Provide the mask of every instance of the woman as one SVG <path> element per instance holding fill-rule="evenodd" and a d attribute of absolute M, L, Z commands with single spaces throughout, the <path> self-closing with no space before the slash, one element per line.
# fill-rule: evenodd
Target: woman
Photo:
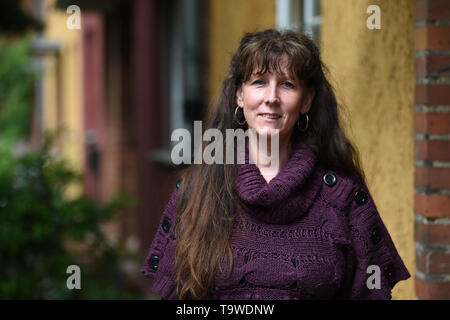
<path fill-rule="evenodd" d="M 325 67 L 320 59 L 318 48 L 308 37 L 289 31 L 270 30 L 245 35 L 233 57 L 218 100 L 208 123 L 208 128 L 218 128 L 225 138 L 226 129 L 254 129 L 259 137 L 279 138 L 279 153 L 269 155 L 278 157 L 279 165 L 275 170 L 260 160 L 262 151 L 250 142 L 245 153 L 245 163 L 235 164 L 192 165 L 185 172 L 175 187 L 141 271 L 153 280 L 153 290 L 164 299 L 390 299 L 393 286 L 399 281 L 410 277 L 379 215 L 365 183 L 355 149 L 345 136 L 338 121 L 337 102 L 331 87 L 324 74 Z"/>

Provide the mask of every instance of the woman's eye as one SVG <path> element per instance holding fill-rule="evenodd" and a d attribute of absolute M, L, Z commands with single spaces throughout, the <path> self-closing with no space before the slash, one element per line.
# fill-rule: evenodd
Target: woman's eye
<path fill-rule="evenodd" d="M 287 81 L 283 82 L 283 85 L 289 88 L 294 88 L 294 86 L 291 82 Z"/>
<path fill-rule="evenodd" d="M 265 83 L 261 80 L 255 80 L 255 82 L 254 80 L 252 84 L 257 85 L 259 85 Z"/>

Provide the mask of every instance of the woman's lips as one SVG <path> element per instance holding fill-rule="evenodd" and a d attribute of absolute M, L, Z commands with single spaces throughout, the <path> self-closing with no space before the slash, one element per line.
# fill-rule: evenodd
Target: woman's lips
<path fill-rule="evenodd" d="M 274 122 L 278 121 L 281 117 L 281 116 L 277 114 L 267 113 L 262 113 L 257 115 L 262 118 L 265 121 L 270 122 Z"/>

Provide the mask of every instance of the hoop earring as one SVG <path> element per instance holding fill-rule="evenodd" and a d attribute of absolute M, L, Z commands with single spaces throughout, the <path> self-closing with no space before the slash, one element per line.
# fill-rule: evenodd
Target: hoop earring
<path fill-rule="evenodd" d="M 238 109 L 239 109 L 241 108 L 237 106 L 234 113 L 235 118 L 237 123 L 242 126 L 246 124 L 246 121 L 244 116 L 244 121 L 242 122 L 239 121 L 237 114 Z"/>
<path fill-rule="evenodd" d="M 300 127 L 300 122 L 299 124 L 300 116 L 297 122 L 297 126 L 301 132 L 306 132 L 308 128 L 309 124 L 309 118 L 308 114 L 305 114 L 306 120 L 306 126 L 303 128 Z"/>

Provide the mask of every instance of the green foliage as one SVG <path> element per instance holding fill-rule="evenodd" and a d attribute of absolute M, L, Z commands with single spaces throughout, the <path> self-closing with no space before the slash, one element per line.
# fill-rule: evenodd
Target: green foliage
<path fill-rule="evenodd" d="M 31 97 L 34 81 L 31 61 L 28 55 L 29 49 L 29 42 L 25 39 L 11 43 L 0 37 L 0 133 L 3 140 L 10 141 L 27 136 L 29 132 L 31 115 Z"/>
<path fill-rule="evenodd" d="M 50 151 L 53 139 L 48 135 L 44 143 L 38 150 L 15 153 L 19 142 L 27 138 L 29 131 L 32 106 L 30 95 L 33 89 L 33 75 L 30 68 L 30 60 L 27 41 L 17 41 L 6 46 L 6 42 L 0 39 L 0 299 L 108 299 L 137 298 L 138 295 L 123 288 L 123 276 L 118 266 L 123 255 L 114 244 L 110 243 L 101 228 L 102 224 L 112 219 L 119 209 L 130 205 L 130 200 L 124 196 L 118 196 L 107 203 L 101 204 L 86 196 L 67 198 L 67 188 L 72 182 L 80 180 L 81 176 L 72 169 L 66 161 L 53 158 Z M 66 281 L 69 276 L 66 272 L 68 265 L 78 265 L 81 270 L 81 290 L 69 290 L 66 285 Z M 83 247 L 81 252 L 71 249 L 74 245 Z"/>

